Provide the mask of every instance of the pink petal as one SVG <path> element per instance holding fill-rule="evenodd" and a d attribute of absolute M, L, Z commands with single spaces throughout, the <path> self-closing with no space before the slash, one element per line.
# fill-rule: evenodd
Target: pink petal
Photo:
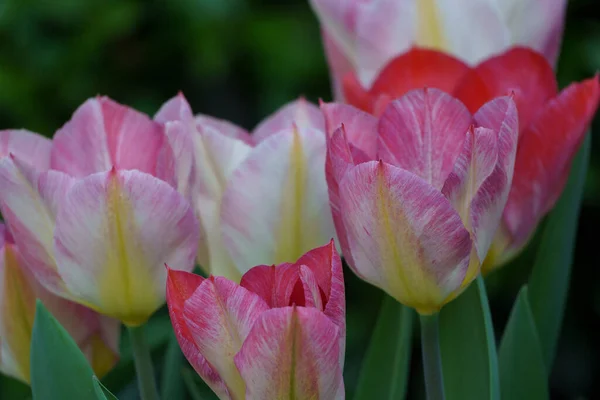
<path fill-rule="evenodd" d="M 258 318 L 239 352 L 235 357 L 235 362 L 246 385 L 247 398 L 256 399 L 280 399 L 287 398 L 293 393 L 297 399 L 344 399 L 343 392 L 342 364 L 339 359 L 338 342 L 339 335 L 337 326 L 316 309 L 300 307 L 287 307 L 266 311 Z"/>
<path fill-rule="evenodd" d="M 186 324 L 200 353 L 219 375 L 225 384 L 232 399 L 244 399 L 245 385 L 234 363 L 234 357 L 238 352 L 260 314 L 268 310 L 267 304 L 257 295 L 222 277 L 215 277 L 203 281 L 191 296 L 185 302 L 183 316 Z"/>
<path fill-rule="evenodd" d="M 572 84 L 561 92 L 559 96 L 547 103 L 530 125 L 524 129 L 519 142 L 515 165 L 515 176 L 504 215 L 505 222 L 513 240 L 512 246 L 519 249 L 534 231 L 541 218 L 553 207 L 563 189 L 567 179 L 571 162 L 597 109 L 600 96 L 600 85 L 598 76 L 583 82 Z"/>
<path fill-rule="evenodd" d="M 323 303 L 324 299 L 322 298 L 321 291 L 314 274 L 311 269 L 301 264 L 300 269 L 300 277 L 303 287 L 305 302 L 305 307 L 315 308 L 319 311 L 323 311 Z"/>
<path fill-rule="evenodd" d="M 258 143 L 264 140 L 268 137 L 283 130 L 288 130 L 295 127 L 299 129 L 315 129 L 320 131 L 324 131 L 324 122 L 323 117 L 318 107 L 307 101 L 303 97 L 283 106 L 273 114 L 261 122 L 253 131 L 252 136 L 255 142 Z"/>
<path fill-rule="evenodd" d="M 2 130 L 0 133 L 0 157 L 4 157 L 13 154 L 21 160 L 41 172 L 50 168 L 50 157 L 52 146 L 52 141 L 38 134 L 25 130 Z"/>
<path fill-rule="evenodd" d="M 166 298 L 170 316 L 174 331 L 181 349 L 183 353 L 194 369 L 213 391 L 221 398 L 227 398 L 228 394 L 227 389 L 223 381 L 217 372 L 206 360 L 197 347 L 191 332 L 187 325 L 184 315 L 185 302 L 189 299 L 204 280 L 201 276 L 187 272 L 168 269 L 166 291 Z"/>
<path fill-rule="evenodd" d="M 420 177 L 437 189 L 441 189 L 446 179 L 452 170 L 456 160 L 463 147 L 466 133 L 472 122 L 472 117 L 464 105 L 449 95 L 436 89 L 423 89 L 412 91 L 391 103 L 382 116 L 379 125 L 379 157 L 386 162 L 411 172 Z"/>
<path fill-rule="evenodd" d="M 264 265 L 253 267 L 243 275 L 240 285 L 241 286 L 258 295 L 265 301 L 270 308 L 284 307 L 291 304 L 293 295 L 299 279 L 299 269 L 295 264 L 287 263 L 269 266 Z"/>
<path fill-rule="evenodd" d="M 421 313 L 426 314 L 438 311 L 453 294 L 462 288 L 469 261 L 472 244 L 469 234 L 462 223 L 460 217 L 445 197 L 436 189 L 414 174 L 382 162 L 368 162 L 354 167 L 345 177 L 340 185 L 340 192 L 342 217 L 353 259 L 352 269 L 363 279 L 382 289 L 402 303 L 415 308 Z"/>
<path fill-rule="evenodd" d="M 349 105 L 334 103 L 321 103 L 321 110 L 325 118 L 325 124 L 327 135 L 332 136 L 335 131 L 343 125 L 347 139 L 353 146 L 361 150 L 370 159 L 376 158 L 378 119 L 369 114 Z"/>
<path fill-rule="evenodd" d="M 164 290 L 166 279 L 165 262 L 177 269 L 188 270 L 193 269 L 198 240 L 198 226 L 189 203 L 168 184 L 150 175 L 137 171 L 112 171 L 94 174 L 74 184 L 68 192 L 58 213 L 55 232 L 55 247 L 58 269 L 68 288 L 79 301 L 107 315 L 118 319 L 129 325 L 141 325 L 164 301 Z"/>
<path fill-rule="evenodd" d="M 244 129 L 228 121 L 205 115 L 197 114 L 195 119 L 197 130 L 200 132 L 208 128 L 215 130 L 228 137 L 242 141 L 252 147 L 256 140 Z"/>
<path fill-rule="evenodd" d="M 163 124 L 174 121 L 179 121 L 185 124 L 194 125 L 194 116 L 192 110 L 183 93 L 179 92 L 176 96 L 164 103 L 154 117 L 154 121 Z"/>
<path fill-rule="evenodd" d="M 4 219 L 9 224 L 11 232 L 17 245 L 18 245 L 26 267 L 30 269 L 33 275 L 49 290 L 59 295 L 68 295 L 64 283 L 57 270 L 54 253 L 53 245 L 56 213 L 67 191 L 73 183 L 73 179 L 67 175 L 56 171 L 38 172 L 32 167 L 15 156 L 0 159 L 0 205 Z"/>
<path fill-rule="evenodd" d="M 157 159 L 164 142 L 163 132 L 159 124 L 149 119 L 146 115 L 115 102 L 106 97 L 96 97 L 88 100 L 75 111 L 71 120 L 64 125 L 54 136 L 51 163 L 52 168 L 69 174 L 76 177 L 84 177 L 93 173 L 107 171 L 114 167 L 118 169 L 134 169 L 151 174 L 155 174 Z"/>
<path fill-rule="evenodd" d="M 514 102 L 508 97 L 493 100 L 482 107 L 475 117 L 477 121 L 485 122 L 496 130 L 485 128 L 477 128 L 469 133 L 462 152 L 458 159 L 453 171 L 446 182 L 442 191 L 450 200 L 458 211 L 464 223 L 473 234 L 479 260 L 484 260 L 499 225 L 506 202 L 513 174 L 518 134 L 517 111 Z"/>
<path fill-rule="evenodd" d="M 250 266 L 294 261 L 307 251 L 328 241 L 335 235 L 328 202 L 324 168 L 326 148 L 324 132 L 310 129 L 289 129 L 272 136 L 261 142 L 238 167 L 229 180 L 221 204 L 221 230 L 226 249 L 240 271 L 247 271 Z"/>

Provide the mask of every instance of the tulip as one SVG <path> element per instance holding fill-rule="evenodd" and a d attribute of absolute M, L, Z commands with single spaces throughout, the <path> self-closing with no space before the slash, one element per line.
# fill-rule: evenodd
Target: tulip
<path fill-rule="evenodd" d="M 56 134 L 51 147 L 44 141 L 44 159 L 50 161 L 45 165 L 34 165 L 20 152 L 8 149 L 0 160 L 0 207 L 23 257 L 24 263 L 38 281 L 53 293 L 120 320 L 131 327 L 145 322 L 154 311 L 164 303 L 165 262 L 189 271 L 193 268 L 198 239 L 198 227 L 191 206 L 170 184 L 175 184 L 173 160 L 177 155 L 166 140 L 163 126 L 144 115 L 104 97 L 87 100 Z M 15 137 L 22 134 L 14 131 L 4 131 L 1 136 Z M 32 134 L 31 142 L 44 140 Z"/>
<path fill-rule="evenodd" d="M 415 46 L 447 52 L 472 65 L 494 54 L 499 53 L 515 45 L 522 45 L 540 51 L 553 65 L 558 56 L 563 28 L 566 0 L 531 0 L 509 1 L 483 0 L 442 1 L 436 0 L 311 0 L 311 5 L 321 23 L 324 43 L 333 79 L 336 98 L 342 100 L 341 81 L 346 72 L 354 72 L 364 86 L 370 86 L 382 67 L 393 58 Z"/>
<path fill-rule="evenodd" d="M 542 55 L 524 48 L 516 48 L 491 58 L 472 68 L 449 55 L 431 50 L 415 49 L 394 59 L 383 70 L 369 89 L 364 89 L 350 73 L 344 81 L 345 96 L 351 104 L 379 116 L 390 101 L 412 89 L 425 86 L 438 88 L 451 92 L 473 112 L 494 97 L 512 93 L 519 115 L 519 138 L 513 182 L 501 224 L 487 259 L 483 266 L 483 272 L 487 273 L 507 262 L 524 248 L 540 221 L 552 208 L 564 188 L 572 160 L 598 107 L 600 92 L 598 76 L 572 85 L 559 92 L 552 68 Z"/>
<path fill-rule="evenodd" d="M 174 149 L 184 149 L 188 152 L 177 158 L 176 167 L 180 191 L 189 194 L 203 231 L 197 261 L 208 274 L 223 276 L 237 282 L 250 266 L 260 264 L 275 264 L 299 258 L 303 253 L 333 237 L 335 233 L 328 205 L 324 168 L 326 149 L 323 117 L 317 107 L 301 99 L 286 105 L 259 125 L 251 135 L 230 123 L 202 115 L 194 118 L 190 106 L 181 94 L 165 104 L 154 119 L 166 125 L 166 131 Z"/>
<path fill-rule="evenodd" d="M 483 105 L 473 116 L 460 101 L 437 89 L 421 89 L 412 91 L 388 104 L 380 118 L 343 104 L 322 104 L 327 130 L 331 135 L 328 144 L 326 172 L 333 217 L 343 254 L 354 272 L 364 280 L 382 289 L 395 299 L 425 315 L 434 313 L 464 290 L 479 272 L 501 218 L 512 180 L 518 130 L 516 106 L 510 97 L 497 98 Z"/>
<path fill-rule="evenodd" d="M 196 371 L 220 399 L 344 399 L 344 390 L 342 374 L 345 344 L 345 296 L 341 261 L 332 240 L 329 245 L 311 250 L 294 263 L 286 263 L 275 266 L 260 265 L 251 269 L 244 274 L 239 285 L 223 277 L 211 277 L 207 279 L 185 272 L 169 270 L 167 282 L 167 302 L 174 329 L 183 353 Z"/>
<path fill-rule="evenodd" d="M 118 321 L 104 317 L 82 306 L 55 296 L 41 286 L 23 265 L 22 255 L 4 225 L 0 224 L 0 372 L 25 382 L 30 383 L 30 347 L 35 311 L 36 298 L 39 298 L 71 335 L 89 361 L 96 375 L 102 377 L 112 368 L 118 359 L 118 347 L 120 332 Z"/>

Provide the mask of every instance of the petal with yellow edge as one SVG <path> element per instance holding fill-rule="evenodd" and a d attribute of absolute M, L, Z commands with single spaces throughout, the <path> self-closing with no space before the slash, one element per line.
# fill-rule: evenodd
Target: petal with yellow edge
<path fill-rule="evenodd" d="M 356 166 L 346 174 L 340 185 L 341 213 L 354 263 L 351 267 L 365 280 L 379 287 L 405 305 L 412 307 L 423 314 L 430 314 L 439 310 L 448 300 L 452 293 L 461 287 L 467 272 L 472 244 L 469 233 L 449 201 L 438 191 L 422 179 L 412 173 L 382 162 L 373 161 Z"/>
<path fill-rule="evenodd" d="M 114 170 L 93 174 L 75 183 L 68 192 L 57 217 L 55 236 L 56 258 L 59 272 L 69 290 L 77 301 L 103 314 L 118 319 L 127 325 L 134 326 L 144 323 L 165 300 L 164 290 L 166 279 L 165 261 L 177 269 L 189 271 L 193 269 L 198 242 L 198 226 L 190 205 L 176 190 L 163 181 L 141 171 Z"/>

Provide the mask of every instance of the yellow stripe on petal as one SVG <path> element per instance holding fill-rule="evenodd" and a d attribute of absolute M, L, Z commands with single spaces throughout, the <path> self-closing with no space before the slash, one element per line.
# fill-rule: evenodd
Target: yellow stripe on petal
<path fill-rule="evenodd" d="M 89 305 L 100 312 L 119 319 L 128 326 L 136 326 L 145 322 L 161 303 L 163 299 L 156 296 L 152 279 L 149 275 L 147 261 L 140 243 L 140 232 L 133 217 L 132 206 L 122 193 L 116 174 L 111 174 L 107 197 L 107 233 L 111 246 L 106 257 L 106 263 L 99 283 L 100 305 Z"/>
<path fill-rule="evenodd" d="M 2 324 L 4 328 L 2 340 L 6 342 L 5 344 L 12 357 L 13 365 L 7 367 L 15 372 L 17 377 L 29 383 L 30 378 L 30 345 L 35 314 L 35 296 L 27 278 L 19 265 L 17 256 L 11 246 L 5 246 L 4 273 L 4 283 L 2 305 L 1 316 L 3 320 Z"/>
<path fill-rule="evenodd" d="M 436 4 L 436 0 L 416 0 L 417 16 L 417 29 L 415 41 L 415 44 L 419 46 L 440 50 L 446 50 L 447 44 L 443 33 L 443 29 L 441 22 L 439 10 Z"/>

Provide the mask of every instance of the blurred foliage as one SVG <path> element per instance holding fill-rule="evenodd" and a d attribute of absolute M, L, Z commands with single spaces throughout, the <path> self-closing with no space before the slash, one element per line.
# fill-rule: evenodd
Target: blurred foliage
<path fill-rule="evenodd" d="M 0 126 L 4 128 L 24 128 L 51 136 L 85 99 L 98 94 L 106 94 L 118 101 L 153 114 L 163 102 L 182 90 L 195 111 L 227 119 L 249 129 L 281 105 L 302 95 L 312 101 L 330 98 L 328 72 L 321 44 L 318 24 L 305 0 L 0 0 Z M 600 133 L 593 140 L 592 163 L 586 184 L 585 201 L 581 216 L 572 282 L 563 330 L 551 379 L 552 397 L 558 399 L 591 398 L 600 391 L 600 357 L 600 271 L 594 246 L 600 219 Z M 597 0 L 571 0 L 569 6 L 565 36 L 557 74 L 562 87 L 600 71 L 600 5 Z M 361 361 L 382 297 L 379 291 L 365 284 L 347 271 L 348 335 L 345 375 L 348 399 L 352 397 Z M 529 247 L 516 261 L 487 279 L 496 331 L 502 332 L 519 288 L 529 274 L 538 238 L 534 237 Z M 135 398 L 135 383 L 129 345 L 125 339 L 121 364 L 103 381 L 120 399 Z M 156 365 L 162 362 L 170 333 L 168 315 L 163 309 L 153 320 Z M 413 379 L 409 387 L 410 395 L 422 396 L 422 379 L 419 372 L 419 355 L 413 355 Z M 592 132 L 600 132 L 600 121 L 597 117 Z M 12 382 L 1 381 L 0 394 Z M 187 383 L 191 382 L 190 369 L 185 369 Z"/>

